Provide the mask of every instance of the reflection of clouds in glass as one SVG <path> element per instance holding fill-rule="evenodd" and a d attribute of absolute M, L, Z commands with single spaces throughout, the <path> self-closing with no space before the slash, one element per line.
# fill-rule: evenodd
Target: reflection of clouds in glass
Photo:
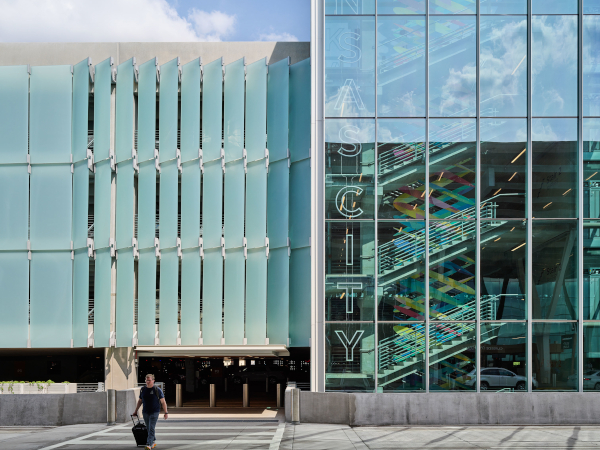
<path fill-rule="evenodd" d="M 505 142 L 509 143 L 516 142 L 527 142 L 527 124 L 526 119 L 482 119 L 480 123 L 480 134 L 482 142 Z"/>
<path fill-rule="evenodd" d="M 469 63 L 459 70 L 451 68 L 445 83 L 442 88 L 442 100 L 440 104 L 440 115 L 451 115 L 445 111 L 462 111 L 469 108 L 474 108 L 474 98 L 472 88 L 476 81 L 476 69 L 475 64 Z M 469 114 L 460 114 L 463 115 L 471 115 Z"/>
<path fill-rule="evenodd" d="M 577 66 L 577 16 L 533 16 L 533 50 L 532 61 L 533 113 L 539 115 L 558 115 L 562 113 L 575 115 L 577 106 L 577 84 L 576 80 Z"/>
<path fill-rule="evenodd" d="M 476 119 L 430 119 L 429 126 L 429 138 L 430 142 L 474 142 L 476 139 Z"/>
<path fill-rule="evenodd" d="M 377 131 L 378 138 L 378 142 L 383 143 L 423 142 L 425 139 L 425 121 L 421 119 L 416 119 L 412 120 L 408 119 L 379 119 Z"/>
<path fill-rule="evenodd" d="M 375 121 L 370 119 L 327 119 L 325 123 L 325 141 L 332 143 L 350 143 L 354 142 L 365 143 L 373 143 L 375 140 Z"/>
<path fill-rule="evenodd" d="M 583 119 L 583 141 L 600 141 L 600 119 Z"/>
<path fill-rule="evenodd" d="M 535 141 L 555 142 L 566 141 L 577 141 L 577 119 L 532 119 L 532 140 Z"/>

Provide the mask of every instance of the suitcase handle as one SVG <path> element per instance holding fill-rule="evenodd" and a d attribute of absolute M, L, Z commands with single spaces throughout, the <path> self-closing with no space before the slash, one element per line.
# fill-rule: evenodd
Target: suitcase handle
<path fill-rule="evenodd" d="M 137 417 L 138 419 L 138 425 L 139 423 L 140 425 L 141 421 L 139 417 L 139 415 L 133 416 L 135 415 L 130 415 L 131 418 L 134 425 L 135 426 L 136 424 L 134 418 L 135 417 Z"/>

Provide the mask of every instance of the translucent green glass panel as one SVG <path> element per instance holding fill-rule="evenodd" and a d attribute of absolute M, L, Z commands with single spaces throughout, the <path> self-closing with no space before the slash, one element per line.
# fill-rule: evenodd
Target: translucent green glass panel
<path fill-rule="evenodd" d="M 88 168 L 87 160 L 85 160 L 74 164 L 73 183 L 73 239 L 74 249 L 86 247 L 88 234 L 89 182 L 89 176 L 90 172 Z"/>
<path fill-rule="evenodd" d="M 154 151 L 157 147 L 156 138 L 156 100 L 157 78 L 156 67 L 158 63 L 156 57 L 142 64 L 139 68 L 138 95 L 138 107 L 137 144 L 138 158 L 140 162 L 146 161 L 154 157 Z"/>
<path fill-rule="evenodd" d="M 91 90 L 91 81 L 90 76 L 91 60 L 88 58 L 75 65 L 73 71 L 73 92 L 72 109 L 73 113 L 72 134 L 72 145 L 73 161 L 77 162 L 86 159 L 87 155 L 89 118 L 89 94 Z"/>
<path fill-rule="evenodd" d="M 246 197 L 246 230 L 247 244 L 248 248 L 254 248 L 264 246 L 266 234 L 266 210 L 267 204 L 266 200 L 267 194 L 267 172 L 264 160 L 248 165 L 246 180 L 246 191 L 248 194 Z"/>
<path fill-rule="evenodd" d="M 600 119 L 583 119 L 583 159 L 584 171 L 583 175 L 584 203 L 584 218 L 600 218 Z"/>
<path fill-rule="evenodd" d="M 583 391 L 596 391 L 600 390 L 600 381 L 598 378 L 598 369 L 597 369 L 600 356 L 600 351 L 599 347 L 600 341 L 600 323 L 584 323 L 583 332 L 583 355 L 584 361 L 583 365 L 584 369 L 583 378 Z"/>
<path fill-rule="evenodd" d="M 269 150 L 269 157 L 271 162 L 278 161 L 287 158 L 288 142 L 289 93 L 289 59 L 287 58 L 269 66 L 267 82 L 267 147 Z"/>
<path fill-rule="evenodd" d="M 111 260 L 110 249 L 104 248 L 96 251 L 95 265 L 94 296 L 94 345 L 98 347 L 110 347 L 111 315 Z"/>
<path fill-rule="evenodd" d="M 203 273 L 202 298 L 202 332 L 203 344 L 208 345 L 217 345 L 221 343 L 222 331 L 223 274 L 223 259 L 221 249 L 204 250 Z"/>
<path fill-rule="evenodd" d="M 267 264 L 266 249 L 265 247 L 253 250 L 248 250 L 248 255 L 246 269 L 246 332 L 247 344 L 252 345 L 264 345 L 267 335 L 266 331 L 267 309 Z"/>
<path fill-rule="evenodd" d="M 244 143 L 244 103 L 245 71 L 244 58 L 230 64 L 225 67 L 224 83 L 224 141 L 225 161 L 228 162 L 242 158 Z"/>
<path fill-rule="evenodd" d="M 179 174 L 176 159 L 165 163 L 161 163 L 160 184 L 160 216 L 159 214 L 160 226 L 159 230 L 160 236 L 160 248 L 171 248 L 176 246 L 178 218 L 178 176 Z"/>
<path fill-rule="evenodd" d="M 3 312 L 0 316 L 0 345 L 4 348 L 27 348 L 29 317 L 29 263 L 27 251 L 21 252 L 0 252 L 0 286 L 2 286 L 2 294 L 0 298 L 0 308 Z"/>
<path fill-rule="evenodd" d="M 57 65 L 55 66 L 37 66 L 31 68 L 30 87 L 30 109 L 29 124 L 30 134 L 29 139 L 31 163 L 69 163 L 71 158 L 71 128 L 72 106 L 72 85 L 73 81 L 70 65 Z"/>
<path fill-rule="evenodd" d="M 131 151 L 134 146 L 134 68 L 133 59 L 129 59 L 118 66 L 117 75 L 116 104 L 115 148 L 116 158 L 117 163 L 124 161 L 132 157 Z"/>
<path fill-rule="evenodd" d="M 310 164 L 310 160 L 307 159 L 291 164 L 289 178 L 290 185 L 289 190 L 289 235 L 292 248 L 306 247 L 310 245 L 310 237 L 311 233 L 310 228 L 311 219 L 310 178 L 311 171 Z"/>
<path fill-rule="evenodd" d="M 270 249 L 268 262 L 267 285 L 267 336 L 269 339 L 269 344 L 280 344 L 287 345 L 289 334 L 289 317 L 290 259 L 288 252 L 288 248 Z"/>
<path fill-rule="evenodd" d="M 267 105 L 267 69 L 266 60 L 259 60 L 247 66 L 246 89 L 246 130 L 245 134 L 246 142 L 247 158 L 249 162 L 263 158 L 265 154 L 266 143 Z"/>
<path fill-rule="evenodd" d="M 378 325 L 378 386 L 379 392 L 402 392 L 421 391 L 425 389 L 425 327 L 423 323 L 410 324 L 406 323 L 387 323 Z"/>
<path fill-rule="evenodd" d="M 161 250 L 160 269 L 160 301 L 159 306 L 160 310 L 159 317 L 159 336 L 161 345 L 176 345 L 176 341 L 178 332 L 178 289 L 179 261 L 177 249 Z"/>
<path fill-rule="evenodd" d="M 47 166 L 32 166 L 30 180 L 30 232 L 31 248 L 37 250 L 70 249 L 71 235 L 72 182 L 71 170 L 70 165 L 49 165 Z"/>
<path fill-rule="evenodd" d="M 5 66 L 0 68 L 0 163 L 26 163 L 28 151 L 29 91 L 29 75 L 27 66 Z"/>
<path fill-rule="evenodd" d="M 89 258 L 87 248 L 75 250 L 74 254 L 73 271 L 73 343 L 74 347 L 87 347 L 88 343 L 88 325 L 89 303 Z"/>
<path fill-rule="evenodd" d="M 203 158 L 205 162 L 214 160 L 220 158 L 220 153 L 222 146 L 222 114 L 223 92 L 223 74 L 222 70 L 223 64 L 222 58 L 221 58 L 203 66 L 202 107 L 202 142 Z"/>
<path fill-rule="evenodd" d="M 325 327 L 325 391 L 363 392 L 373 392 L 374 388 L 375 352 L 375 340 L 374 325 L 366 323 L 357 324 L 341 323 L 327 323 Z"/>
<path fill-rule="evenodd" d="M 600 223 L 593 221 L 586 221 L 584 224 L 583 247 L 583 320 L 600 320 Z"/>
<path fill-rule="evenodd" d="M 578 378 L 578 332 L 579 332 L 577 323 L 546 323 L 538 322 L 532 324 L 532 358 L 534 362 L 533 377 L 537 384 L 536 389 L 547 391 L 577 391 L 579 387 Z"/>
<path fill-rule="evenodd" d="M 181 266 L 181 345 L 198 345 L 200 334 L 200 300 L 201 260 L 198 248 L 184 251 Z"/>
<path fill-rule="evenodd" d="M 267 226 L 270 248 L 287 247 L 288 232 L 289 226 L 289 194 L 290 188 L 289 184 L 290 176 L 290 170 L 288 167 L 288 160 L 286 159 L 270 164 L 268 175 L 267 220 Z"/>
<path fill-rule="evenodd" d="M 132 161 L 126 161 L 118 165 L 116 189 L 116 240 L 117 248 L 127 248 L 132 246 L 132 241 L 134 230 L 134 171 Z"/>
<path fill-rule="evenodd" d="M 201 171 L 198 161 L 188 162 L 183 164 L 183 171 L 181 177 L 181 240 L 182 248 L 191 248 L 198 247 L 198 241 L 200 230 L 200 204 L 201 182 Z"/>
<path fill-rule="evenodd" d="M 153 160 L 145 163 L 140 164 L 138 179 L 138 240 L 140 249 L 145 248 L 154 247 L 156 212 L 156 170 Z"/>
<path fill-rule="evenodd" d="M 429 326 L 429 391 L 452 391 L 456 390 L 467 391 L 476 391 L 476 386 L 472 382 L 473 376 L 472 371 L 476 365 L 475 352 L 477 329 L 477 323 L 436 323 Z"/>
<path fill-rule="evenodd" d="M 109 157 L 111 146 L 111 106 L 112 74 L 113 62 L 112 58 L 108 58 L 95 66 L 94 87 L 94 157 L 95 161 L 103 161 Z"/>
<path fill-rule="evenodd" d="M 110 165 L 110 161 L 106 160 L 95 164 L 96 167 L 94 187 L 94 244 L 95 248 L 102 248 L 109 247 L 110 243 L 111 209 L 111 181 L 112 173 Z"/>
<path fill-rule="evenodd" d="M 117 263 L 116 322 L 116 329 L 117 347 L 132 347 L 134 316 L 134 257 L 132 248 L 119 250 Z"/>
<path fill-rule="evenodd" d="M 35 348 L 47 348 L 70 347 L 72 336 L 72 263 L 70 250 L 63 252 L 33 252 L 30 266 L 30 332 L 31 346 Z"/>
<path fill-rule="evenodd" d="M 189 161 L 198 158 L 198 151 L 200 147 L 200 90 L 201 70 L 200 61 L 198 58 L 184 65 L 182 70 L 181 93 L 181 155 L 182 161 Z"/>
<path fill-rule="evenodd" d="M 289 72 L 289 145 L 291 161 L 294 162 L 310 157 L 310 133 L 311 99 L 306 93 L 311 91 L 311 84 L 310 59 L 306 59 L 291 66 Z"/>
<path fill-rule="evenodd" d="M 242 248 L 231 249 L 226 251 L 225 268 L 224 307 L 224 336 L 226 345 L 239 345 L 243 344 L 244 336 L 244 318 L 245 266 L 245 262 L 244 252 Z"/>
<path fill-rule="evenodd" d="M 244 228 L 244 196 L 245 180 L 244 165 L 242 160 L 226 163 L 225 182 L 224 205 L 224 228 L 225 244 L 226 248 L 235 248 L 243 246 Z"/>
<path fill-rule="evenodd" d="M 160 157 L 161 161 L 167 161 L 175 158 L 177 146 L 178 116 L 179 59 L 177 58 L 167 63 L 163 64 L 160 69 L 161 73 L 160 76 L 159 115 L 160 119 L 159 124 L 159 139 Z"/>
<path fill-rule="evenodd" d="M 221 246 L 222 228 L 222 219 L 223 174 L 220 161 L 216 161 L 209 164 L 205 164 L 203 179 L 203 208 L 202 212 L 203 242 L 204 248 L 213 248 Z"/>
<path fill-rule="evenodd" d="M 311 297 L 311 270 L 310 247 L 291 250 L 290 265 L 289 326 L 290 347 L 308 347 L 310 344 L 310 337 L 311 305 L 309 300 Z"/>
<path fill-rule="evenodd" d="M 0 165 L 0 191 L 2 194 L 0 197 L 0 249 L 4 250 L 11 249 L 27 249 L 29 209 L 29 175 L 27 165 L 12 166 Z"/>
<path fill-rule="evenodd" d="M 139 251 L 138 273 L 138 339 L 139 345 L 154 345 L 155 332 L 156 328 L 155 324 L 156 310 L 156 274 L 157 270 L 155 252 L 153 248 Z"/>

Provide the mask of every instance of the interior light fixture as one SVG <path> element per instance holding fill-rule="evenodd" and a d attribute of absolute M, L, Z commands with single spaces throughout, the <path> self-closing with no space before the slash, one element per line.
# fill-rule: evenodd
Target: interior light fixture
<path fill-rule="evenodd" d="M 545 209 L 553 203 L 554 202 L 551 202 L 547 204 L 542 208 Z"/>
<path fill-rule="evenodd" d="M 525 242 L 520 245 L 511 250 L 512 252 L 513 250 L 513 252 L 522 247 L 526 244 Z"/>
<path fill-rule="evenodd" d="M 361 172 L 359 179 L 359 181 L 360 183 L 362 179 L 362 175 L 363 175 Z"/>
<path fill-rule="evenodd" d="M 516 72 L 525 59 L 527 55 L 526 54 L 515 68 L 511 74 L 512 77 Z"/>
<path fill-rule="evenodd" d="M 500 236 L 499 238 L 494 240 L 494 242 L 496 242 L 500 240 L 501 238 Z"/>
<path fill-rule="evenodd" d="M 562 194 L 564 196 L 569 193 L 572 189 L 571 187 L 570 189 L 569 189 L 565 192 Z"/>
<path fill-rule="evenodd" d="M 343 299 L 345 295 L 345 292 L 341 294 L 340 299 Z"/>
<path fill-rule="evenodd" d="M 591 180 L 590 179 L 595 176 L 598 172 L 595 172 L 595 173 L 591 175 L 587 178 L 586 177 L 585 181 Z"/>
<path fill-rule="evenodd" d="M 444 172 L 441 172 L 441 173 L 437 181 L 440 181 L 442 177 Z"/>
<path fill-rule="evenodd" d="M 511 164 L 515 162 L 526 150 L 527 149 L 523 149 L 511 162 Z"/>
<path fill-rule="evenodd" d="M 494 196 L 498 194 L 502 189 L 501 187 L 500 189 L 499 189 L 493 194 Z"/>
<path fill-rule="evenodd" d="M 516 228 L 514 227 L 509 231 L 511 232 Z"/>
<path fill-rule="evenodd" d="M 508 181 L 510 181 L 515 177 L 518 172 L 515 172 L 509 179 Z"/>

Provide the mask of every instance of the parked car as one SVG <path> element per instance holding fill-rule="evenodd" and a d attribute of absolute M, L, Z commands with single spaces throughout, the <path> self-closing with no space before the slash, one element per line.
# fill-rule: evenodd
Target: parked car
<path fill-rule="evenodd" d="M 584 390 L 600 390 L 600 370 L 591 370 L 583 373 Z M 573 374 L 568 377 L 567 382 L 568 386 L 577 389 L 578 387 L 578 379 L 577 374 Z"/>
<path fill-rule="evenodd" d="M 481 369 L 481 376 L 480 389 L 482 390 L 508 388 L 513 388 L 517 390 L 527 390 L 527 381 L 526 377 L 518 375 L 506 369 L 490 367 L 492 368 L 487 368 Z M 465 384 L 469 386 L 474 386 L 476 382 L 476 368 L 467 375 Z M 533 388 L 537 388 L 538 384 L 536 380 L 532 379 Z"/>

